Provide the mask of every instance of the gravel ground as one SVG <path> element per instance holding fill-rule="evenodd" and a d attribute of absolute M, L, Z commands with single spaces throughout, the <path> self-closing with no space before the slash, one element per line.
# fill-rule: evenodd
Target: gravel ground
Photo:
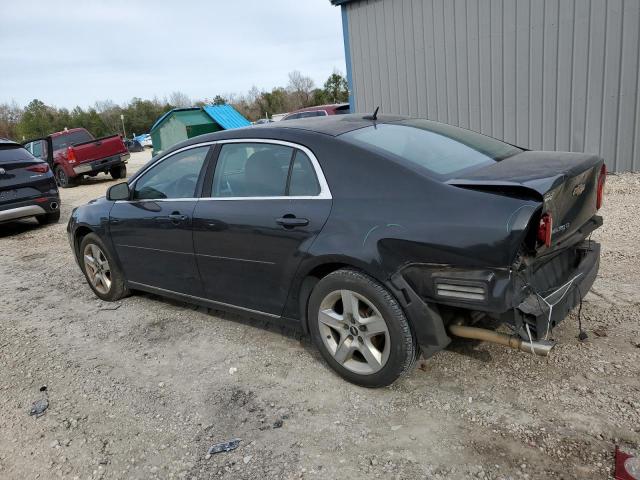
<path fill-rule="evenodd" d="M 308 340 L 280 327 L 139 293 L 113 305 L 99 301 L 90 291 L 70 252 L 64 228 L 72 207 L 103 194 L 111 179 L 101 176 L 62 193 L 62 222 L 41 228 L 33 220 L 0 225 L 0 478 L 197 478 L 251 479 L 292 478 L 421 478 L 450 479 L 569 478 L 592 479 L 612 478 L 614 445 L 636 453 L 640 442 L 640 175 L 609 176 L 603 212 L 606 224 L 593 237 L 604 243 L 601 270 L 593 290 L 585 299 L 581 315 L 590 339 L 580 344 L 575 312 L 553 332 L 559 344 L 550 358 L 540 358 L 488 344 L 459 340 L 388 389 L 368 390 L 346 383 L 328 369 Z M 234 438 L 242 439 L 238 450 L 206 457 L 209 445 Z M 50 406 L 40 419 L 28 415 L 31 403 L 47 394 Z M 130 171 L 141 165 L 149 156 L 145 153 L 132 156 Z"/>

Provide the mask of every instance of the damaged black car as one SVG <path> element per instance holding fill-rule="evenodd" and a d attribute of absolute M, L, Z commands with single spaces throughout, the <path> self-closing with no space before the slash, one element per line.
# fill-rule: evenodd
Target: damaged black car
<path fill-rule="evenodd" d="M 599 269 L 600 246 L 589 235 L 603 223 L 597 212 L 602 206 L 606 168 L 602 159 L 590 154 L 529 151 L 471 131 L 431 121 L 391 116 L 346 115 L 322 118 L 310 118 L 203 135 L 184 142 L 156 157 L 127 182 L 112 186 L 104 197 L 74 210 L 67 227 L 72 249 L 90 287 L 102 300 L 115 301 L 134 291 L 145 291 L 217 309 L 229 310 L 296 326 L 308 333 L 328 364 L 345 379 L 368 388 L 388 385 L 410 370 L 421 352 L 426 358 L 448 346 L 452 335 L 499 343 L 534 354 L 545 355 L 552 349 L 551 332 L 590 290 Z M 506 336 L 485 325 L 508 325 L 513 333 Z"/>

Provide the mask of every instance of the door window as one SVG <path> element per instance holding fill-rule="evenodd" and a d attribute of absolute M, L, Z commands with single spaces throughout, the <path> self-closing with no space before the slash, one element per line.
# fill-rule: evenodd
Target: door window
<path fill-rule="evenodd" d="M 212 197 L 260 197 L 285 196 L 288 174 L 294 148 L 275 144 L 253 143 L 231 143 L 222 146 L 218 159 L 212 187 Z"/>
<path fill-rule="evenodd" d="M 138 199 L 194 198 L 197 183 L 210 146 L 203 146 L 194 148 L 177 153 L 162 161 L 140 177 L 135 184 L 133 198 Z"/>
<path fill-rule="evenodd" d="M 36 141 L 31 144 L 31 152 L 35 157 L 40 158 L 44 158 L 43 154 L 42 141 Z"/>

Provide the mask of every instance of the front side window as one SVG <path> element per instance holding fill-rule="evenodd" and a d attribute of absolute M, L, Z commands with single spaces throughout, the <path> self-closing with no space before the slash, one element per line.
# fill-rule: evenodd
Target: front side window
<path fill-rule="evenodd" d="M 343 139 L 361 146 L 389 154 L 422 167 L 441 178 L 450 178 L 464 171 L 491 164 L 523 151 L 523 150 L 499 140 L 461 128 L 426 120 L 411 119 L 389 124 L 380 124 L 352 131 L 341 135 Z"/>
<path fill-rule="evenodd" d="M 32 145 L 31 152 L 35 157 L 40 158 L 44 158 L 43 154 L 42 143 L 41 141 L 36 141 L 31 144 Z"/>
<path fill-rule="evenodd" d="M 308 156 L 300 150 L 288 146 L 265 143 L 229 143 L 221 147 L 213 179 L 211 197 L 269 197 L 298 196 L 317 196 L 320 192 L 320 186 L 312 163 Z"/>
<path fill-rule="evenodd" d="M 210 147 L 204 146 L 194 148 L 177 153 L 163 160 L 140 177 L 135 184 L 133 198 L 138 200 L 147 199 L 160 199 L 191 198 L 195 196 L 198 179 Z"/>

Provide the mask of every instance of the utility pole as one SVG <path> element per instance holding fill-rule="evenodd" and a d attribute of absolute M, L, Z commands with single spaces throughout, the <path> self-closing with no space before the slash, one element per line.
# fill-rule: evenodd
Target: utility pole
<path fill-rule="evenodd" d="M 126 140 L 126 132 L 124 120 L 124 114 L 121 114 L 120 117 L 122 122 L 123 130 L 123 136 Z"/>

